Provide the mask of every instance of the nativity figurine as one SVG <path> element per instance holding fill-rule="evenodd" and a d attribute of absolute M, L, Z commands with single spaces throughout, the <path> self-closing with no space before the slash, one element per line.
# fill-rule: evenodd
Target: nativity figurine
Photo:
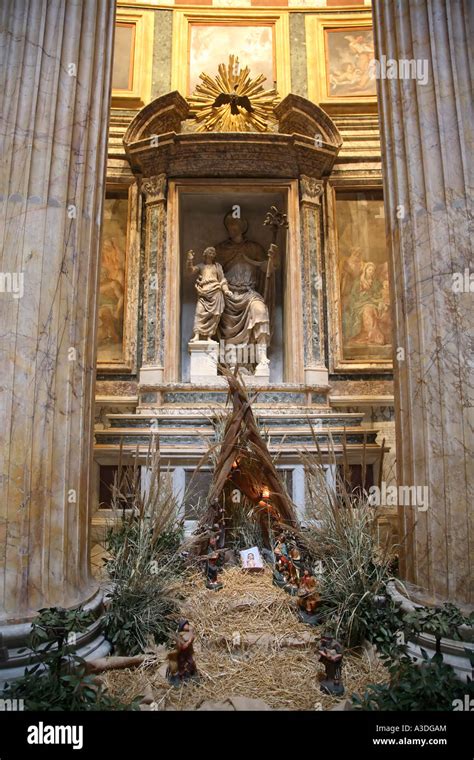
<path fill-rule="evenodd" d="M 297 594 L 299 580 L 298 571 L 291 559 L 289 557 L 282 554 L 276 561 L 273 574 L 273 580 L 274 584 L 282 588 L 290 594 L 293 595 Z"/>
<path fill-rule="evenodd" d="M 335 696 L 342 696 L 344 693 L 344 688 L 341 677 L 342 671 L 343 647 L 336 639 L 331 636 L 326 635 L 321 638 L 319 650 L 320 660 L 323 664 L 325 668 L 325 677 L 320 684 L 320 690 L 324 693 Z"/>
<path fill-rule="evenodd" d="M 217 543 L 217 538 L 214 534 L 210 536 L 208 545 L 206 567 L 206 587 L 211 590 L 220 590 L 224 585 L 218 581 L 219 565 L 219 560 L 221 552 L 218 548 Z"/>
<path fill-rule="evenodd" d="M 286 542 L 286 536 L 284 532 L 281 532 L 277 537 L 273 549 L 274 564 L 273 577 L 273 583 L 283 589 L 289 581 L 288 563 L 288 550 Z"/>
<path fill-rule="evenodd" d="M 302 568 L 302 564 L 301 553 L 295 541 L 290 544 L 289 553 L 289 557 L 292 562 L 297 570 L 298 580 L 299 580 L 301 568 Z"/>
<path fill-rule="evenodd" d="M 320 615 L 316 614 L 316 610 L 322 601 L 319 592 L 319 584 L 315 577 L 311 575 L 308 569 L 305 569 L 300 579 L 297 595 L 297 599 L 298 615 L 303 622 L 312 625 L 318 625 L 320 621 Z"/>
<path fill-rule="evenodd" d="M 288 558 L 288 586 L 286 590 L 293 595 L 297 593 L 298 588 L 299 584 L 299 572 L 297 567 L 291 558 Z"/>
<path fill-rule="evenodd" d="M 286 542 L 286 537 L 284 533 L 281 533 L 277 538 L 274 548 L 275 562 L 282 556 L 288 556 L 288 550 Z"/>
<path fill-rule="evenodd" d="M 194 658 L 194 650 L 193 646 L 195 639 L 195 632 L 188 620 L 184 619 L 179 622 L 175 648 L 168 655 L 168 664 L 166 674 L 168 681 L 173 685 L 180 685 L 182 682 L 198 676 L 197 668 Z"/>

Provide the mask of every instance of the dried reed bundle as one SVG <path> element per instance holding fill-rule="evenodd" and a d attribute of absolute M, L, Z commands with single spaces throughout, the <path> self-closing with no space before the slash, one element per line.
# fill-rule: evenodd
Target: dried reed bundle
<path fill-rule="evenodd" d="M 305 530 L 300 533 L 300 539 L 314 563 L 318 563 L 321 571 L 320 582 L 322 596 L 331 608 L 330 622 L 335 634 L 349 645 L 360 644 L 364 633 L 363 614 L 376 595 L 382 593 L 386 583 L 390 578 L 390 567 L 393 560 L 393 546 L 381 545 L 379 540 L 377 508 L 372 506 L 364 489 L 353 490 L 348 480 L 348 468 L 344 465 L 342 475 L 335 466 L 337 461 L 333 443 L 330 438 L 329 456 L 324 458 L 314 435 L 317 454 L 305 452 L 302 456 L 306 468 L 309 497 L 305 517 Z M 335 477 L 331 480 L 326 478 L 325 467 L 328 463 L 334 466 Z M 347 462 L 347 446 L 343 440 L 343 462 Z"/>
<path fill-rule="evenodd" d="M 166 641 L 174 629 L 177 615 L 177 599 L 179 588 L 177 577 L 184 568 L 179 556 L 179 548 L 182 537 L 182 527 L 178 521 L 178 506 L 168 472 L 163 472 L 158 443 L 154 440 L 148 450 L 145 463 L 149 473 L 147 488 L 142 487 L 140 476 L 141 463 L 138 451 L 130 464 L 124 466 L 121 448 L 118 471 L 112 490 L 112 508 L 114 520 L 107 534 L 106 547 L 112 557 L 106 565 L 113 583 L 108 595 L 108 607 L 105 619 L 106 632 L 119 653 L 133 655 L 144 651 L 150 638 L 157 642 Z"/>

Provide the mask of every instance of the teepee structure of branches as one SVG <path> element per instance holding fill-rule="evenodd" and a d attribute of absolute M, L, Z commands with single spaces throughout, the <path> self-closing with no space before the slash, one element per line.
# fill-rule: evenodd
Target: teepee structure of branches
<path fill-rule="evenodd" d="M 208 497 L 207 508 L 201 519 L 198 534 L 214 524 L 224 489 L 229 482 L 243 494 L 254 505 L 253 517 L 260 521 L 269 539 L 268 524 L 297 527 L 296 510 L 288 494 L 284 483 L 276 468 L 272 457 L 264 440 L 261 435 L 251 407 L 251 401 L 243 384 L 235 373 L 231 373 L 227 368 L 221 368 L 229 386 L 229 396 L 232 403 L 232 410 L 227 419 Z"/>

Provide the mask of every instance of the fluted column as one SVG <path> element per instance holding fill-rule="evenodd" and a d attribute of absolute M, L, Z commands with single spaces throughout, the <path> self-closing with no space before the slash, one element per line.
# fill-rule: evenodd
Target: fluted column
<path fill-rule="evenodd" d="M 415 60 L 420 78 L 380 78 L 377 82 L 381 123 L 388 241 L 391 253 L 391 272 L 395 331 L 394 342 L 397 358 L 395 369 L 398 485 L 428 487 L 429 503 L 426 512 L 411 506 L 401 507 L 402 532 L 405 536 L 402 570 L 405 578 L 435 595 L 459 603 L 472 601 L 473 519 L 473 423 L 472 358 L 468 347 L 473 328 L 474 285 L 469 282 L 472 253 L 468 229 L 469 205 L 469 163 L 472 159 L 471 80 L 469 58 L 468 0 L 374 0 L 374 27 L 377 59 L 388 61 Z"/>
<path fill-rule="evenodd" d="M 29 620 L 40 607 L 59 605 L 69 607 L 91 600 L 97 590 L 89 569 L 89 501 L 91 481 L 92 423 L 100 235 L 104 190 L 115 0 L 5 0 L 2 4 L 1 145 L 2 164 L 0 224 L 2 288 L 0 294 L 1 417 L 2 421 L 0 521 L 0 627 Z M 22 283 L 15 293 L 8 284 Z"/>

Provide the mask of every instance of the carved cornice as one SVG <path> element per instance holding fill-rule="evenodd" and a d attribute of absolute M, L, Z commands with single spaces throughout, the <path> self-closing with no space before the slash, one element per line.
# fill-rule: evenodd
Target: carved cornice
<path fill-rule="evenodd" d="M 149 177 L 141 181 L 141 189 L 145 194 L 145 201 L 147 205 L 153 203 L 165 202 L 166 196 L 167 179 L 165 174 L 161 172 L 161 174 Z"/>
<path fill-rule="evenodd" d="M 335 159 L 334 149 L 321 149 L 315 146 L 314 141 L 309 137 L 271 133 L 203 133 L 194 132 L 160 136 L 156 147 L 146 142 L 138 143 L 128 147 L 130 163 L 135 175 L 141 174 L 143 178 L 164 174 L 173 178 L 260 178 L 274 178 L 295 179 L 304 174 L 319 179 L 330 175 Z"/>
<path fill-rule="evenodd" d="M 320 199 L 324 191 L 324 181 L 305 175 L 301 175 L 299 180 L 300 184 L 300 194 L 302 203 L 308 203 L 318 205 L 320 204 Z"/>
<path fill-rule="evenodd" d="M 278 132 L 190 132 L 183 123 L 189 113 L 189 105 L 177 91 L 156 99 L 138 113 L 124 136 L 124 146 L 133 174 L 148 177 L 166 173 L 167 177 L 180 178 L 202 177 L 213 178 L 299 178 L 301 173 L 320 179 L 330 175 L 343 141 L 334 123 L 322 109 L 304 98 L 293 95 L 287 96 L 274 110 L 279 121 Z"/>

